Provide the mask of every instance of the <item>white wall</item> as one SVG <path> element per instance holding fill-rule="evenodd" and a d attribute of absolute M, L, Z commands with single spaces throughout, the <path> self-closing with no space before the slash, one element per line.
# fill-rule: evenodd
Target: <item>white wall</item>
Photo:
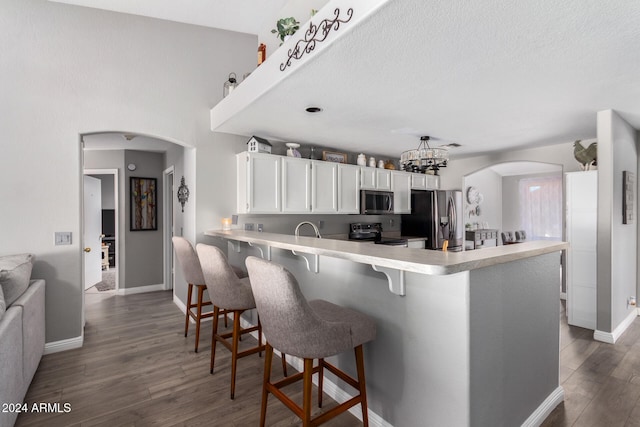
<path fill-rule="evenodd" d="M 637 132 L 613 110 L 598 112 L 598 238 L 597 330 L 604 332 L 613 332 L 630 314 L 635 312 L 635 308 L 626 306 L 628 297 L 636 295 L 637 285 L 637 175 L 638 167 Z M 636 216 L 631 224 L 622 224 L 622 171 L 636 172 L 634 200 L 634 212 Z"/>
<path fill-rule="evenodd" d="M 502 190 L 502 176 L 490 169 L 484 169 L 466 177 L 463 191 L 464 203 L 464 213 L 463 220 L 465 224 L 470 223 L 479 223 L 480 229 L 485 221 L 488 225 L 488 229 L 498 229 L 502 232 L 502 211 L 503 207 Z M 469 204 L 466 198 L 466 190 L 471 186 L 475 187 L 482 195 L 483 199 L 481 203 Z M 476 215 L 476 207 L 479 206 L 480 211 L 480 215 Z"/>
<path fill-rule="evenodd" d="M 80 134 L 112 130 L 140 133 L 200 148 L 214 159 L 201 161 L 199 165 L 208 168 L 202 187 L 222 182 L 213 163 L 219 148 L 224 152 L 227 138 L 212 134 L 209 128 L 209 109 L 222 98 L 222 84 L 230 71 L 255 68 L 257 37 L 248 35 L 38 0 L 5 0 L 0 3 L 0 75 L 6 84 L 0 85 L 0 127 L 3 131 L 2 152 L 0 159 L 0 200 L 12 209 L 4 209 L 0 223 L 0 254 L 33 252 L 37 260 L 32 276 L 47 280 L 46 310 L 47 342 L 76 338 L 82 335 L 81 318 L 82 305 L 80 216 L 81 163 Z M 227 207 L 219 208 L 211 195 L 200 208 L 215 217 L 228 212 Z M 72 231 L 73 245 L 54 246 L 54 231 Z M 224 204 L 231 206 L 236 202 L 233 197 Z M 202 225 L 211 219 L 202 217 Z M 195 237 L 193 219 L 190 227 Z"/>
<path fill-rule="evenodd" d="M 442 189 L 461 189 L 463 184 L 463 177 L 466 175 L 491 165 L 511 161 L 530 161 L 557 164 L 562 166 L 564 172 L 569 172 L 581 170 L 580 166 L 573 156 L 573 142 L 565 142 L 557 145 L 518 150 L 513 150 L 506 152 L 491 153 L 486 155 L 463 158 L 455 158 L 451 160 L 446 168 L 440 170 Z M 585 146 L 596 139 L 583 141 Z"/>

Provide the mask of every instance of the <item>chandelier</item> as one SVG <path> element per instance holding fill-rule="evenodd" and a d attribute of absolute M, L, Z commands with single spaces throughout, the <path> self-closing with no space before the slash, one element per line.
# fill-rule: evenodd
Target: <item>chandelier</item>
<path fill-rule="evenodd" d="M 425 173 L 431 169 L 436 175 L 439 169 L 447 166 L 449 155 L 447 147 L 441 147 L 431 148 L 429 145 L 430 136 L 421 136 L 418 148 L 406 151 L 401 154 L 400 163 L 402 169 L 406 171 L 417 173 Z"/>

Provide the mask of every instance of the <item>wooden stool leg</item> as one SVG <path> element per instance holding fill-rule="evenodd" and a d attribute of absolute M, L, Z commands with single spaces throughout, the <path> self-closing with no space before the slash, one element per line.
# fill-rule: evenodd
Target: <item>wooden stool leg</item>
<path fill-rule="evenodd" d="M 265 362 L 263 382 L 262 393 L 261 411 L 260 418 L 260 427 L 264 427 L 266 420 L 266 411 L 267 407 L 268 395 L 267 384 L 270 383 L 271 367 L 273 352 L 273 347 L 268 343 L 266 343 L 265 350 Z"/>
<path fill-rule="evenodd" d="M 287 368 L 286 355 L 285 353 L 281 353 L 281 359 L 283 372 L 283 376 L 286 377 L 288 376 Z M 268 346 L 268 343 L 267 344 Z"/>
<path fill-rule="evenodd" d="M 184 336 L 187 337 L 189 324 L 190 318 L 189 320 L 190 314 L 190 310 L 192 295 L 193 284 L 189 283 L 188 286 L 188 294 L 187 301 L 186 314 L 185 329 Z"/>
<path fill-rule="evenodd" d="M 358 381 L 360 394 L 361 402 L 363 425 L 366 427 L 368 427 L 368 411 L 367 406 L 366 387 L 364 366 L 363 349 L 362 345 L 360 345 L 355 348 L 355 352 Z"/>
<path fill-rule="evenodd" d="M 215 357 L 215 354 L 217 338 L 216 338 L 218 327 L 219 307 L 214 305 L 214 311 L 212 331 L 211 355 L 210 364 L 210 373 L 213 374 Z"/>
<path fill-rule="evenodd" d="M 234 311 L 233 319 L 232 346 L 232 359 L 231 388 L 230 397 L 233 401 L 235 390 L 235 384 L 237 365 L 237 358 L 239 344 L 240 318 L 240 312 Z"/>
<path fill-rule="evenodd" d="M 198 352 L 199 339 L 200 331 L 200 327 L 202 312 L 202 304 L 203 300 L 204 286 L 198 286 L 197 304 L 196 327 L 195 348 L 195 352 Z"/>
<path fill-rule="evenodd" d="M 320 408 L 322 407 L 323 391 L 323 375 L 324 363 L 324 359 L 319 359 L 318 381 L 318 407 Z"/>
<path fill-rule="evenodd" d="M 313 359 L 308 359 L 304 358 L 303 385 L 303 414 L 302 423 L 303 427 L 307 427 L 311 425 L 311 404 L 313 364 Z"/>

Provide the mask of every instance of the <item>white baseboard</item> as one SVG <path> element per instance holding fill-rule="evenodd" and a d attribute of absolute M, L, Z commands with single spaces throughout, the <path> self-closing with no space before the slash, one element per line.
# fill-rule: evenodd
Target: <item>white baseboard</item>
<path fill-rule="evenodd" d="M 52 342 L 46 343 L 44 349 L 44 355 L 51 354 L 73 349 L 80 348 L 83 346 L 83 336 L 79 336 L 77 337 L 63 340 Z"/>
<path fill-rule="evenodd" d="M 522 427 L 536 427 L 540 426 L 551 413 L 564 399 L 564 389 L 559 385 L 542 403 L 529 417 L 522 425 Z"/>
<path fill-rule="evenodd" d="M 164 284 L 155 284 L 153 285 L 141 286 L 137 287 L 127 288 L 121 288 L 117 290 L 117 295 L 129 295 L 134 294 L 151 292 L 160 291 L 166 290 Z"/>
<path fill-rule="evenodd" d="M 638 315 L 638 309 L 629 312 L 628 316 L 615 328 L 613 332 L 608 332 L 597 330 L 594 331 L 593 337 L 595 340 L 611 344 L 614 344 L 632 323 Z"/>
<path fill-rule="evenodd" d="M 335 383 L 331 381 L 325 376 L 323 383 L 323 392 L 325 393 L 335 401 L 339 403 L 345 402 L 355 396 L 340 388 Z M 383 419 L 383 418 L 369 408 L 368 409 L 369 425 L 377 427 L 392 427 L 394 426 Z M 304 368 L 303 360 L 299 358 L 289 355 L 286 356 L 287 363 L 295 368 L 298 372 L 302 372 Z M 362 422 L 362 413 L 360 405 L 356 405 L 347 410 Z M 241 328 L 247 328 L 253 326 L 255 326 L 241 317 Z M 250 333 L 256 339 L 258 339 L 257 331 Z M 317 376 L 313 376 L 313 382 L 317 387 Z M 281 357 L 281 354 L 278 350 L 274 349 L 274 353 Z"/>

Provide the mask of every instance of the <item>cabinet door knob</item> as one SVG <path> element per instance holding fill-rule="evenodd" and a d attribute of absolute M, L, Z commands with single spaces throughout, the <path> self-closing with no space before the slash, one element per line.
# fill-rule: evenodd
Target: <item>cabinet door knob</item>
<path fill-rule="evenodd" d="M 88 252 L 87 253 L 91 252 L 91 248 L 90 247 L 86 247 L 85 249 L 84 247 L 84 252 Z"/>

